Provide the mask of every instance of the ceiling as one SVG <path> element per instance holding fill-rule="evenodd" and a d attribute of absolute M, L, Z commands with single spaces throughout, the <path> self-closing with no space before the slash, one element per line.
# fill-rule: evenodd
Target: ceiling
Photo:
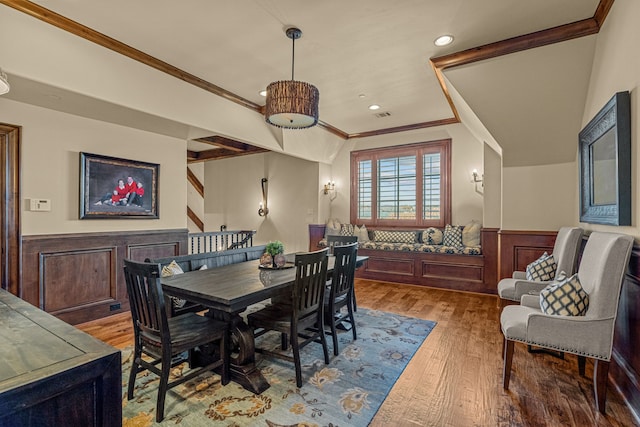
<path fill-rule="evenodd" d="M 522 98 L 540 92 L 529 77 L 538 69 L 544 74 L 545 59 L 540 62 L 540 55 L 519 53 L 502 62 L 491 57 L 511 52 L 497 49 L 495 54 L 464 62 L 466 58 L 484 50 L 474 48 L 594 17 L 600 2 L 596 0 L 539 0 L 527 2 L 508 0 L 404 0 L 400 2 L 377 0 L 326 0 L 317 2 L 293 0 L 190 0 L 181 2 L 166 0 L 64 0 L 40 0 L 32 2 L 0 0 L 4 4 L 20 10 L 19 3 L 33 4 L 50 10 L 209 83 L 224 96 L 257 111 L 265 104 L 259 92 L 271 82 L 291 78 L 291 42 L 283 32 L 288 26 L 298 26 L 304 35 L 296 42 L 295 78 L 315 84 L 320 92 L 320 119 L 324 128 L 346 139 L 434 126 L 460 121 L 459 109 L 468 107 L 502 146 L 501 139 L 512 142 L 514 129 L 501 131 L 500 117 L 514 112 L 509 100 L 517 94 Z M 552 57 L 566 60 L 568 69 L 554 68 L 554 80 L 559 87 L 572 80 L 579 82 L 566 90 L 585 91 L 593 50 L 592 45 L 561 40 Z M 445 47 L 436 47 L 433 42 L 441 34 L 453 34 L 455 42 Z M 189 147 L 194 151 L 200 151 L 211 145 L 207 144 Z M 526 105 L 518 105 L 524 118 L 528 114 Z M 380 104 L 378 112 L 367 109 L 370 104 Z M 534 60 L 541 66 L 532 68 L 526 65 Z M 429 61 L 434 58 L 453 58 L 449 61 Z M 565 93 L 565 97 L 580 98 L 577 94 Z M 510 87 L 506 91 L 501 84 L 506 81 Z M 548 86 L 548 80 L 534 83 Z M 613 0 L 602 0 L 610 6 Z M 456 102 L 458 94 L 464 101 Z M 576 102 L 575 110 L 583 107 Z"/>

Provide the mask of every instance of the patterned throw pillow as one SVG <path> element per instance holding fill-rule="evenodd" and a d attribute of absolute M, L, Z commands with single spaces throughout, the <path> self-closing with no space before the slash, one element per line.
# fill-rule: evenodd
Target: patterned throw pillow
<path fill-rule="evenodd" d="M 441 245 L 443 241 L 443 235 L 442 231 L 434 227 L 430 227 L 422 232 L 422 243 L 429 245 Z"/>
<path fill-rule="evenodd" d="M 352 224 L 341 224 L 340 235 L 345 236 L 353 236 L 354 234 L 354 225 Z"/>
<path fill-rule="evenodd" d="M 374 230 L 373 233 L 374 241 L 378 242 L 399 243 L 416 243 L 416 232 L 412 231 L 396 231 Z"/>
<path fill-rule="evenodd" d="M 577 316 L 584 316 L 587 311 L 589 303 L 589 297 L 582 287 L 577 274 L 558 282 L 554 282 L 543 289 L 540 294 L 540 305 L 541 309 L 545 314 L 552 315 Z"/>
<path fill-rule="evenodd" d="M 531 281 L 550 281 L 554 279 L 557 267 L 555 260 L 553 255 L 549 255 L 545 252 L 541 257 L 527 266 L 526 271 L 526 280 Z"/>
<path fill-rule="evenodd" d="M 174 259 L 172 262 L 162 268 L 161 275 L 163 277 L 167 277 L 175 275 L 184 273 L 184 272 Z M 186 300 L 170 296 L 172 303 L 175 308 L 182 308 L 186 304 Z"/>
<path fill-rule="evenodd" d="M 462 233 L 463 227 L 454 225 L 447 224 L 444 231 L 443 243 L 442 241 L 443 246 L 458 247 L 463 246 L 462 241 Z"/>

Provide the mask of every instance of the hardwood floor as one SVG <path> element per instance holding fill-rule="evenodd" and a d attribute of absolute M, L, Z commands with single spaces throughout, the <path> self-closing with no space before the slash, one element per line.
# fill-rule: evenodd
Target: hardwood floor
<path fill-rule="evenodd" d="M 437 325 L 425 341 L 395 385 L 373 420 L 371 426 L 618 426 L 635 426 L 639 425 L 616 391 L 609 385 L 605 417 L 595 410 L 592 382 L 593 365 L 588 361 L 586 377 L 579 377 L 576 357 L 568 354 L 565 361 L 545 354 L 528 354 L 525 345 L 516 344 L 510 388 L 507 392 L 502 387 L 502 335 L 499 330 L 497 301 L 495 296 L 450 291 L 407 285 L 401 285 L 360 279 L 356 281 L 357 306 L 437 321 Z M 132 345 L 132 331 L 129 314 L 119 314 L 106 319 L 78 325 L 80 329 L 118 348 Z"/>

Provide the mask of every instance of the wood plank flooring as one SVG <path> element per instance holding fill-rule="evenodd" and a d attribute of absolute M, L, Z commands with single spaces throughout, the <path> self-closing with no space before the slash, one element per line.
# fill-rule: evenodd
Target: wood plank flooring
<path fill-rule="evenodd" d="M 397 382 L 371 423 L 373 427 L 401 426 L 604 426 L 640 426 L 617 392 L 609 385 L 605 417 L 595 410 L 592 382 L 593 366 L 591 362 L 587 363 L 586 378 L 578 375 L 576 358 L 568 354 L 565 361 L 545 354 L 529 354 L 524 345 L 516 344 L 510 388 L 507 392 L 502 387 L 502 335 L 499 329 L 499 310 L 494 296 L 442 290 L 358 279 L 356 289 L 358 306 L 437 321 L 437 325 L 422 345 Z M 118 348 L 132 345 L 133 339 L 130 316 L 125 313 L 77 326 L 82 330 Z"/>

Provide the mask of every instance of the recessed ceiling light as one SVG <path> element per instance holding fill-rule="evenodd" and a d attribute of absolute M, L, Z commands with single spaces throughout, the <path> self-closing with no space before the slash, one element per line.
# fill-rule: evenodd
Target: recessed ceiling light
<path fill-rule="evenodd" d="M 364 98 L 367 96 L 364 94 L 359 94 L 358 97 L 360 98 Z"/>
<path fill-rule="evenodd" d="M 455 38 L 451 35 L 443 35 L 434 40 L 434 44 L 439 47 L 448 45 L 452 43 L 454 39 Z"/>
<path fill-rule="evenodd" d="M 259 93 L 260 96 L 266 97 L 267 95 L 267 91 L 265 90 L 261 90 Z"/>
<path fill-rule="evenodd" d="M 371 110 L 376 110 L 380 109 L 380 105 L 374 104 L 373 104 L 368 107 Z"/>

